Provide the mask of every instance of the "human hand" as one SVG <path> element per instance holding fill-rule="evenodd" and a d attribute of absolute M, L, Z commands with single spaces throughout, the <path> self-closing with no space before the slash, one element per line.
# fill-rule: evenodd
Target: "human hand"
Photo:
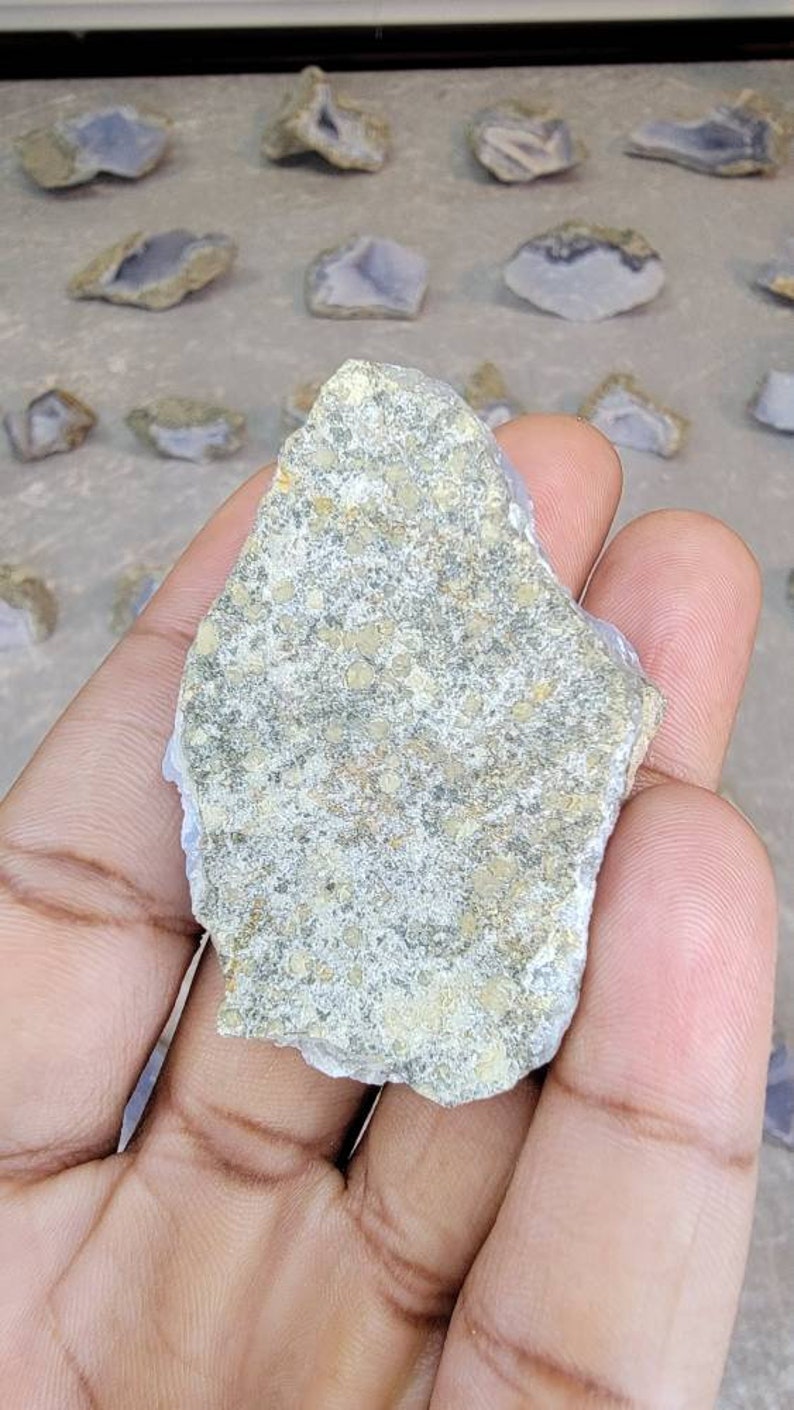
<path fill-rule="evenodd" d="M 624 631 L 669 702 L 665 719 L 611 840 L 598 884 L 582 1003 L 543 1084 L 533 1077 L 500 1097 L 445 1111 L 401 1086 L 386 1088 L 352 1160 L 344 1157 L 371 1094 L 355 1081 L 330 1079 L 306 1066 L 296 1052 L 214 1033 L 222 975 L 208 947 L 147 1117 L 126 1153 L 115 1154 L 123 1106 L 164 1023 L 197 940 L 179 841 L 180 803 L 159 772 L 186 650 L 201 617 L 227 577 L 268 479 L 264 471 L 238 491 L 197 538 L 136 624 L 61 719 L 0 809 L 0 1405 L 26 1410 L 530 1410 L 707 1410 L 715 1401 L 742 1276 L 752 1212 L 771 1013 L 774 939 L 774 889 L 765 853 L 746 821 L 714 792 L 745 673 L 759 605 L 758 571 L 743 544 L 718 521 L 685 512 L 647 514 L 617 534 L 589 580 L 584 603 Z M 561 578 L 580 594 L 615 513 L 620 476 L 616 455 L 595 430 L 561 417 L 525 417 L 498 435 L 535 499 L 538 532 Z"/>

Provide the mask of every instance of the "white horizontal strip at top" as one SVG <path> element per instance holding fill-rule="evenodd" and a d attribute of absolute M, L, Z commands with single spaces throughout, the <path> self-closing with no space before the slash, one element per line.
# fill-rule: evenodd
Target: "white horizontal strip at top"
<path fill-rule="evenodd" d="M 528 22 L 709 18 L 716 19 L 794 15 L 794 0 L 640 0 L 576 0 L 82 0 L 27 0 L 23 3 L 4 3 L 0 0 L 0 31 L 46 30 L 50 29 L 83 30 L 153 28 L 310 27 L 316 25 L 450 24 Z"/>

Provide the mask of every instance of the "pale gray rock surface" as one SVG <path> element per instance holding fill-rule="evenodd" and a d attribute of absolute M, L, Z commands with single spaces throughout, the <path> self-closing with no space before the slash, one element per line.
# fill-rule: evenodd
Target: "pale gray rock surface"
<path fill-rule="evenodd" d="M 197 463 L 228 458 L 240 450 L 245 440 L 246 423 L 244 415 L 215 404 L 184 397 L 168 397 L 130 411 L 125 419 L 132 432 L 149 448 L 162 457 L 192 461 Z"/>
<path fill-rule="evenodd" d="M 181 228 L 150 236 L 137 231 L 100 253 L 70 280 L 69 292 L 72 297 L 82 299 L 97 299 L 154 310 L 170 308 L 228 271 L 236 258 L 237 246 L 227 235 L 214 233 L 198 236 Z"/>
<path fill-rule="evenodd" d="M 588 617 L 558 583 L 534 536 L 527 493 L 486 427 L 452 389 L 410 368 L 349 361 L 323 387 L 305 426 L 282 447 L 276 478 L 230 578 L 203 621 L 188 655 L 164 771 L 180 787 L 184 812 L 183 838 L 194 913 L 213 938 L 227 979 L 219 1031 L 294 1045 L 320 1070 L 369 1082 L 400 1081 L 449 1106 L 499 1092 L 553 1056 L 577 1002 L 596 875 L 622 800 L 661 715 L 661 697 L 639 672 L 633 651 L 615 629 Z"/>
<path fill-rule="evenodd" d="M 523 183 L 571 169 L 587 154 L 583 144 L 575 141 L 566 121 L 547 107 L 539 107 L 514 100 L 481 110 L 474 117 L 468 127 L 469 143 L 479 162 L 499 180 L 508 183 Z"/>
<path fill-rule="evenodd" d="M 54 454 L 67 452 L 81 445 L 96 424 L 97 418 L 94 412 L 71 392 L 55 387 L 35 398 L 23 410 L 6 413 L 3 422 L 13 453 L 21 461 L 30 462 L 40 460 Z"/>
<path fill-rule="evenodd" d="M 390 128 L 384 118 L 360 106 L 346 97 L 335 95 L 330 79 L 320 68 L 312 66 L 303 70 L 275 116 L 266 126 L 262 134 L 261 149 L 264 157 L 275 162 L 310 152 L 322 156 L 331 166 L 346 170 L 379 171 L 387 158 L 390 142 Z"/>
<path fill-rule="evenodd" d="M 130 104 L 123 104 L 90 110 L 74 116 L 61 118 L 49 126 L 26 133 L 17 143 L 17 153 L 21 165 L 31 179 L 44 189 L 61 189 L 87 183 L 102 173 L 131 181 L 146 175 L 162 161 L 170 142 L 170 120 L 166 115 Z"/>
<path fill-rule="evenodd" d="M 51 636 L 56 626 L 58 611 L 56 598 L 44 581 L 23 565 L 0 562 L 0 651 L 16 649 L 40 642 Z"/>
<path fill-rule="evenodd" d="M 607 377 L 586 400 L 580 408 L 579 414 L 590 422 L 616 445 L 647 452 L 666 458 L 676 455 L 680 449 L 687 433 L 689 424 L 686 419 L 645 392 L 632 375 L 616 373 Z"/>
<path fill-rule="evenodd" d="M 794 433 L 794 373 L 775 369 L 771 369 L 765 376 L 749 404 L 749 410 L 756 420 L 780 432 Z"/>
<path fill-rule="evenodd" d="M 583 322 L 599 321 L 649 302 L 659 294 L 665 281 L 661 258 L 643 236 L 632 230 L 622 230 L 576 221 L 568 221 L 522 244 L 504 267 L 504 278 L 508 288 L 517 296 L 545 311 L 569 320 Z"/>
<path fill-rule="evenodd" d="M 468 380 L 463 390 L 464 398 L 485 424 L 492 430 L 523 413 L 525 409 L 510 393 L 500 370 L 494 363 L 487 361 L 478 365 Z"/>
<path fill-rule="evenodd" d="M 775 173 L 787 157 L 791 133 L 790 121 L 779 106 L 764 100 L 748 89 L 733 103 L 719 104 L 703 117 L 692 121 L 652 120 L 641 125 L 629 137 L 626 152 L 631 155 L 666 161 L 706 174 L 728 177 Z"/>
<path fill-rule="evenodd" d="M 151 599 L 163 580 L 168 570 L 160 565 L 138 564 L 127 570 L 119 579 L 110 618 L 111 630 L 117 635 L 121 635 L 129 629 Z"/>
<path fill-rule="evenodd" d="M 365 235 L 354 237 L 340 246 L 321 252 L 308 268 L 305 284 L 307 307 L 316 316 L 342 319 L 365 318 L 415 319 L 419 314 L 426 294 L 428 281 L 428 263 L 420 253 L 389 238 Z"/>

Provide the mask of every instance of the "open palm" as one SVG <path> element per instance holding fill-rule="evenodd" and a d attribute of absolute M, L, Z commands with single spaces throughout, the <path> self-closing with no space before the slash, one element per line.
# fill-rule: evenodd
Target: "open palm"
<path fill-rule="evenodd" d="M 713 519 L 686 513 L 652 513 L 623 528 L 595 566 L 619 498 L 620 470 L 612 449 L 593 429 L 561 417 L 522 417 L 499 434 L 535 499 L 539 535 L 564 582 L 627 635 L 668 700 L 667 716 L 611 840 L 599 881 L 582 1004 L 543 1085 L 531 1078 L 501 1097 L 445 1111 L 401 1086 L 387 1087 L 352 1159 L 347 1154 L 373 1094 L 358 1083 L 317 1074 L 294 1051 L 214 1034 L 222 977 L 212 949 L 206 952 L 147 1118 L 126 1153 L 115 1153 L 122 1109 L 165 1020 L 197 941 L 180 853 L 178 796 L 159 776 L 186 648 L 248 532 L 268 472 L 245 484 L 198 537 L 135 626 L 59 722 L 0 810 L 0 1401 L 12 1410 L 551 1410 L 708 1410 L 716 1396 L 742 1275 L 752 1210 L 772 996 L 774 896 L 766 855 L 746 821 L 714 792 L 752 645 L 759 595 L 757 569 L 741 541 Z"/>

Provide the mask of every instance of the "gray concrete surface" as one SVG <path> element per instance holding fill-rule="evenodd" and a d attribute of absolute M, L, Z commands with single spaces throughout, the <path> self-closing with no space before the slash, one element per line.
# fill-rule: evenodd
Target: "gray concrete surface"
<path fill-rule="evenodd" d="M 396 126 L 395 157 L 380 176 L 334 176 L 316 167 L 262 168 L 257 158 L 257 129 L 290 80 L 281 76 L 6 84 L 0 89 L 2 222 L 0 249 L 0 401 L 9 408 L 57 378 L 97 408 L 102 424 L 82 451 L 33 466 L 18 466 L 0 446 L 0 558 L 25 559 L 57 587 L 63 615 L 51 642 L 0 662 L 0 786 L 9 783 L 69 698 L 113 644 L 108 622 L 116 578 L 131 562 L 170 560 L 229 491 L 277 448 L 280 399 L 297 380 L 328 372 L 347 354 L 406 361 L 458 382 L 485 356 L 501 363 L 514 391 L 530 408 L 571 409 L 609 370 L 624 368 L 694 422 L 685 454 L 669 464 L 626 453 L 626 491 L 620 520 L 656 506 L 689 506 L 722 516 L 749 540 L 764 569 L 766 602 L 756 658 L 726 772 L 728 789 L 760 828 L 776 863 L 782 894 L 782 940 L 778 1008 L 782 1027 L 794 1034 L 794 876 L 789 865 L 794 771 L 790 725 L 794 695 L 794 612 L 785 599 L 785 576 L 794 559 L 794 442 L 750 423 L 743 405 L 767 366 L 794 367 L 794 312 L 751 288 L 752 273 L 794 226 L 794 163 L 775 181 L 719 181 L 621 155 L 621 135 L 657 112 L 697 111 L 717 93 L 750 85 L 786 100 L 794 94 L 794 64 L 776 63 L 686 67 L 517 70 L 355 75 L 347 86 L 384 107 Z M 500 289 L 499 263 L 527 236 L 572 215 L 637 227 L 664 253 L 670 286 L 654 306 L 606 324 L 577 327 L 520 307 Z M 722 1410 L 783 1410 L 794 1403 L 794 1156 L 766 1148 L 751 1260 L 721 1403 Z M 100 184 L 54 197 L 36 193 L 15 170 L 10 141 L 30 126 L 107 96 L 137 98 L 171 111 L 178 123 L 174 156 L 139 186 Z M 227 230 L 240 241 L 240 261 L 232 277 L 171 312 L 156 314 L 66 299 L 66 280 L 89 256 L 131 229 L 176 226 Z M 301 283 L 305 264 L 321 248 L 358 228 L 414 242 L 431 261 L 432 287 L 425 314 L 417 324 L 344 324 L 311 320 L 302 308 Z M 592 148 L 589 161 L 572 175 L 524 189 L 503 189 L 475 170 L 462 138 L 462 120 L 478 104 L 515 93 L 546 97 L 557 103 Z M 122 424 L 127 407 L 167 392 L 217 398 L 249 414 L 251 446 L 235 461 L 200 468 L 148 458 Z"/>

